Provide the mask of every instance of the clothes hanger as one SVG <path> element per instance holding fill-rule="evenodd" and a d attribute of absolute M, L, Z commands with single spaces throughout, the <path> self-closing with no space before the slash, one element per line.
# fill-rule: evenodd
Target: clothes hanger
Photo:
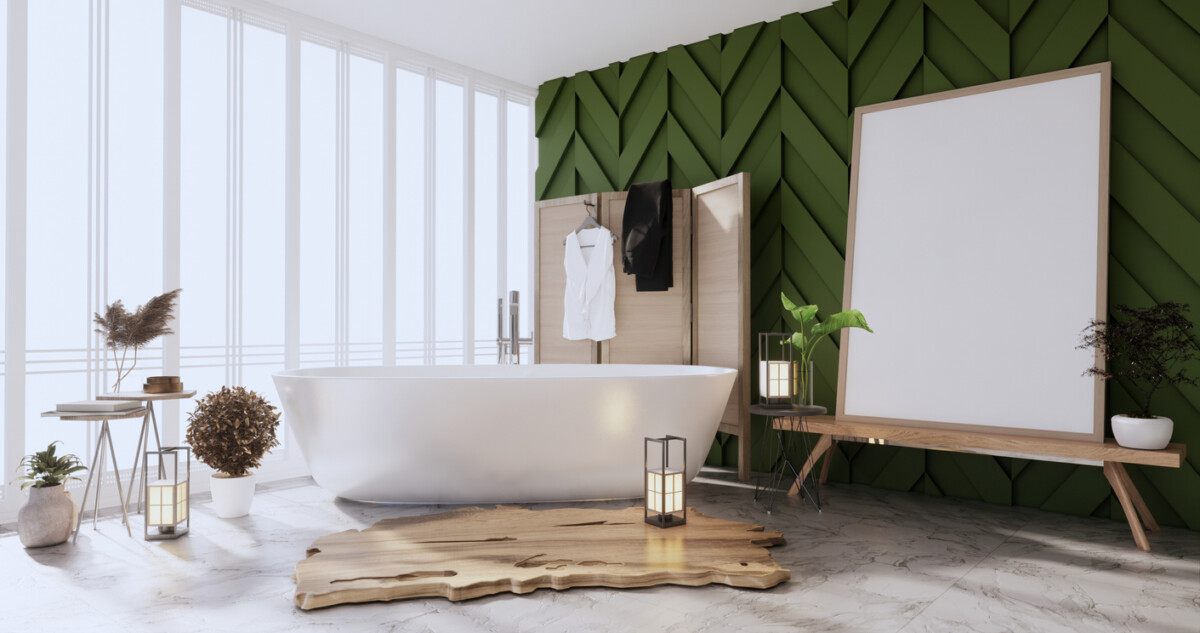
<path fill-rule="evenodd" d="M 594 228 L 606 228 L 597 221 L 591 210 L 596 206 L 589 201 L 584 201 L 585 209 L 587 212 L 587 216 L 577 228 L 573 232 L 577 234 L 584 230 Z M 587 245 L 581 244 L 579 248 L 592 248 L 596 245 Z M 612 233 L 611 237 L 614 244 L 617 240 L 616 235 Z M 566 245 L 566 239 L 564 239 L 563 244 Z"/>

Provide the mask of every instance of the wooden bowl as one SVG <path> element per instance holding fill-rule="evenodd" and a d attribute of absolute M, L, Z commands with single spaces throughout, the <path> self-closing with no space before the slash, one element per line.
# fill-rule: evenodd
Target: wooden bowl
<path fill-rule="evenodd" d="M 155 394 L 176 393 L 184 391 L 182 383 L 150 383 L 148 382 L 143 385 L 143 392 L 149 394 Z"/>

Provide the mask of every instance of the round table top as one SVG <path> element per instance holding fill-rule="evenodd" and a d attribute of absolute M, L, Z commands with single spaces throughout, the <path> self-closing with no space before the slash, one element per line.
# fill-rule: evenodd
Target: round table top
<path fill-rule="evenodd" d="M 71 412 L 49 411 L 41 413 L 41 417 L 56 417 L 63 420 L 80 421 L 101 421 L 132 418 L 141 418 L 145 416 L 146 412 L 145 406 L 124 411 L 114 412 Z"/>
<path fill-rule="evenodd" d="M 156 401 L 191 398 L 195 396 L 197 392 L 196 390 L 166 393 L 148 393 L 140 391 L 125 391 L 113 393 L 108 393 L 96 396 L 96 400 L 120 400 L 143 401 Z"/>
<path fill-rule="evenodd" d="M 816 405 L 774 406 L 768 406 L 759 404 L 755 404 L 748 407 L 749 413 L 776 418 L 787 417 L 804 417 L 822 415 L 827 413 L 827 407 Z"/>

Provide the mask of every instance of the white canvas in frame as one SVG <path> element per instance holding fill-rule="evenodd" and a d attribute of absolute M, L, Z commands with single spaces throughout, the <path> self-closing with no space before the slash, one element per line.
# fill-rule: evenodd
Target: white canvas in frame
<path fill-rule="evenodd" d="M 837 409 L 840 418 L 1044 436 L 1102 439 L 1103 386 L 1082 372 L 1094 362 L 1093 352 L 1076 349 L 1080 332 L 1092 318 L 1103 318 L 1106 296 L 1109 64 L 1104 64 L 860 108 L 857 113 L 844 305 L 863 311 L 876 333 L 850 330 L 844 332 Z"/>

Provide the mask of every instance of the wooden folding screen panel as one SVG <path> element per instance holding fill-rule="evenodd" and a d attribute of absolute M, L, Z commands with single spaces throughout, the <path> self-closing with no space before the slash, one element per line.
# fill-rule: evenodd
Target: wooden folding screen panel
<path fill-rule="evenodd" d="M 564 238 L 578 227 L 590 212 L 585 203 L 592 203 L 591 213 L 599 219 L 598 198 L 596 193 L 538 202 L 535 208 L 535 286 L 534 363 L 574 363 L 587 364 L 599 362 L 597 344 L 589 340 L 571 341 L 562 337 L 566 278 L 563 263 L 565 251 Z"/>
<path fill-rule="evenodd" d="M 748 173 L 740 173 L 693 189 L 694 251 L 697 255 L 694 262 L 694 347 L 693 360 L 695 364 L 738 369 L 738 373 L 719 430 L 738 436 L 739 479 L 748 479 L 750 472 L 750 417 L 747 409 L 750 403 L 749 342 L 749 291 L 750 287 L 749 236 L 750 181 Z"/>
<path fill-rule="evenodd" d="M 673 287 L 667 291 L 637 292 L 635 277 L 622 272 L 620 241 L 614 251 L 614 269 L 616 273 L 615 317 L 618 328 L 617 337 L 600 343 L 600 363 L 658 364 L 691 364 L 692 355 L 691 308 L 691 190 L 674 190 L 672 194 L 673 212 Z M 627 192 L 601 193 L 602 223 L 617 235 L 621 236 Z"/>
<path fill-rule="evenodd" d="M 579 226 L 589 212 L 584 202 L 600 202 L 598 220 L 617 235 L 621 232 L 626 192 L 584 195 L 539 202 L 536 207 L 535 302 L 535 363 L 561 363 L 697 364 L 738 369 L 738 374 L 718 430 L 739 436 L 739 479 L 748 480 L 750 473 L 750 435 L 749 292 L 749 174 L 741 173 L 693 189 L 673 191 L 673 245 L 674 287 L 664 292 L 637 292 L 635 278 L 621 272 L 620 253 L 613 253 L 616 276 L 615 312 L 618 336 L 598 344 L 588 341 L 567 341 L 562 337 L 564 274 L 564 237 Z"/>

